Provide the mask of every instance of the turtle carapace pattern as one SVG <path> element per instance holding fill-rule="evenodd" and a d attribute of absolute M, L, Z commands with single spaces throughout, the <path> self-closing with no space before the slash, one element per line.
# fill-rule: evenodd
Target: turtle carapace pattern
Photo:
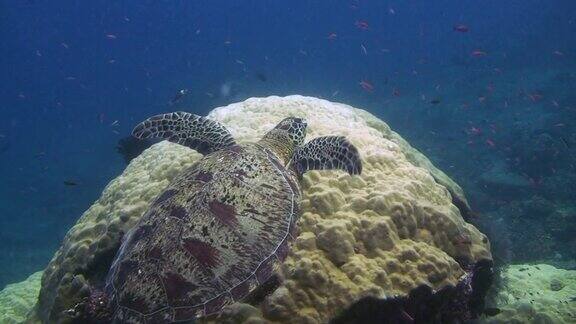
<path fill-rule="evenodd" d="M 357 149 L 343 137 L 320 137 L 303 146 L 307 123 L 303 119 L 292 117 L 284 119 L 258 142 L 238 145 L 222 125 L 205 117 L 179 112 L 151 117 L 136 127 L 133 134 L 141 138 L 157 136 L 209 153 L 174 179 L 156 199 L 139 221 L 125 236 L 106 279 L 106 287 L 112 323 L 166 323 L 188 321 L 201 317 L 220 313 L 223 307 L 234 302 L 243 301 L 258 288 L 272 278 L 289 251 L 289 245 L 296 235 L 296 223 L 300 215 L 299 205 L 301 192 L 298 180 L 303 172 L 314 169 L 342 169 L 351 174 L 359 174 L 362 168 Z"/>

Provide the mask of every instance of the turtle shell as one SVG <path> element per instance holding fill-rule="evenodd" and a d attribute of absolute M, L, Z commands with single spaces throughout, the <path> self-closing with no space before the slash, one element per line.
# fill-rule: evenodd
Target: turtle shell
<path fill-rule="evenodd" d="M 258 287 L 270 279 L 288 253 L 288 245 L 295 235 L 295 223 L 299 215 L 300 190 L 293 173 L 287 170 L 273 153 L 258 144 L 236 145 L 206 156 L 193 166 L 177 177 L 155 201 L 136 226 L 127 233 L 108 275 L 106 286 L 115 322 L 132 323 L 150 323 L 182 321 L 219 313 L 224 306 L 233 302 L 243 300 Z"/>

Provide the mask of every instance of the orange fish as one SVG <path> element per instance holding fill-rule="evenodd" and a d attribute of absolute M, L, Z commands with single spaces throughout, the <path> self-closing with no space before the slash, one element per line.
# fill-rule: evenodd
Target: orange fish
<path fill-rule="evenodd" d="M 466 25 L 462 24 L 458 24 L 453 27 L 453 30 L 457 32 L 465 33 L 469 31 L 469 27 Z"/>
<path fill-rule="evenodd" d="M 112 40 L 117 39 L 117 36 L 113 34 L 107 34 L 105 35 L 106 37 L 107 38 Z"/>
<path fill-rule="evenodd" d="M 487 52 L 486 52 L 482 50 L 475 50 L 471 52 L 471 55 L 475 57 L 483 57 L 487 55 Z"/>
<path fill-rule="evenodd" d="M 369 24 L 365 21 L 356 21 L 355 24 L 356 27 L 363 30 L 368 30 L 369 28 Z"/>
<path fill-rule="evenodd" d="M 364 90 L 368 92 L 372 92 L 374 90 L 374 86 L 368 81 L 363 79 L 363 80 L 360 81 L 359 84 L 362 88 Z"/>
<path fill-rule="evenodd" d="M 469 129 L 469 133 L 473 135 L 480 135 L 482 132 L 483 131 L 479 128 L 473 126 Z"/>
<path fill-rule="evenodd" d="M 531 93 L 533 94 L 528 94 L 528 96 L 532 102 L 537 102 L 541 100 L 543 96 L 541 94 L 535 93 Z"/>

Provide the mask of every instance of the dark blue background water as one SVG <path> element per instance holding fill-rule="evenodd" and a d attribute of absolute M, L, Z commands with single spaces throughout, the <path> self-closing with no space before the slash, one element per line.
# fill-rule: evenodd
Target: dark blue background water
<path fill-rule="evenodd" d="M 299 94 L 317 96 L 367 109 L 385 120 L 468 190 L 479 211 L 493 203 L 494 197 L 476 196 L 475 178 L 495 160 L 509 161 L 514 158 L 514 147 L 533 144 L 516 142 L 510 124 L 525 121 L 543 121 L 535 129 L 543 127 L 570 139 L 574 106 L 574 81 L 576 50 L 576 2 L 543 0 L 479 1 L 238 1 L 78 1 L 0 1 L 0 223 L 0 286 L 22 279 L 45 266 L 68 229 L 99 195 L 105 185 L 126 167 L 115 149 L 116 141 L 129 133 L 134 123 L 152 114 L 169 110 L 166 104 L 181 87 L 191 91 L 178 108 L 204 115 L 214 107 L 254 96 Z M 375 89 L 369 93 L 359 86 L 361 79 L 370 82 Z M 467 33 L 454 32 L 453 26 L 460 23 L 470 26 Z M 537 79 L 547 71 L 557 71 L 558 77 Z M 487 52 L 486 57 L 472 57 L 474 49 Z M 220 91 L 223 84 L 231 87 L 227 96 Z M 369 24 L 366 30 L 355 25 L 361 20 Z M 540 175 L 523 174 L 538 183 Z M 65 186 L 64 181 L 75 181 L 78 186 Z M 570 161 L 557 168 L 569 169 Z M 476 135 L 471 127 L 484 129 Z"/>

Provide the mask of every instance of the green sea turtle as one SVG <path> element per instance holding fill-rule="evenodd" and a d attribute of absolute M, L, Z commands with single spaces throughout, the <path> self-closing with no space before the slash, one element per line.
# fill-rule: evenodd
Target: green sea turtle
<path fill-rule="evenodd" d="M 303 119 L 292 117 L 284 119 L 258 142 L 238 145 L 224 126 L 212 120 L 185 112 L 175 112 L 152 117 L 137 125 L 132 134 L 138 138 L 158 137 L 190 147 L 205 155 L 202 159 L 178 176 L 156 199 L 140 220 L 126 235 L 108 273 L 104 292 L 93 294 L 89 309 L 93 317 L 116 323 L 167 323 L 184 321 L 219 313 L 224 306 L 236 301 L 244 301 L 266 283 L 270 282 L 279 265 L 287 256 L 290 241 L 295 238 L 301 192 L 298 181 L 306 170 L 341 169 L 351 174 L 360 174 L 362 167 L 357 149 L 342 136 L 319 137 L 303 145 L 307 124 Z"/>

